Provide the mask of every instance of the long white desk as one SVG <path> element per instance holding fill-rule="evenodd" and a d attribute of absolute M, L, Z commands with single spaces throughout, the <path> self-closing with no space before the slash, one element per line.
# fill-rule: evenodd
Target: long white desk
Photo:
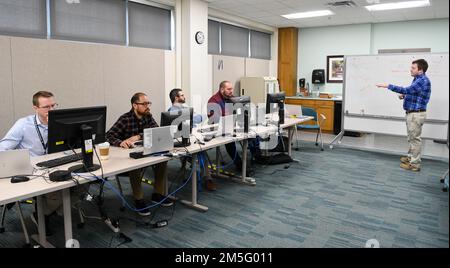
<path fill-rule="evenodd" d="M 65 237 L 66 241 L 71 240 L 72 236 L 71 204 L 70 199 L 70 188 L 76 185 L 75 181 L 53 182 L 41 177 L 36 177 L 27 182 L 12 184 L 9 179 L 0 179 L 0 205 L 2 205 L 33 197 L 37 197 L 37 210 L 39 226 L 38 229 L 38 238 L 32 237 L 44 247 L 53 247 L 46 240 L 44 215 L 43 214 L 43 195 L 54 192 L 61 191 L 62 193 L 64 221 Z M 130 150 L 123 149 L 115 147 L 110 147 L 110 159 L 102 161 L 103 171 L 103 178 L 107 178 L 118 174 L 137 169 L 146 167 L 168 161 L 172 158 L 166 157 L 149 157 L 138 159 L 133 159 L 129 157 L 129 153 L 133 151 L 139 150 L 139 148 Z M 51 159 L 63 156 L 63 152 L 31 158 L 32 164 Z M 67 169 L 75 164 L 75 162 L 52 169 L 50 171 Z M 79 185 L 93 181 L 86 178 L 77 177 Z M 48 174 L 48 170 L 41 169 L 34 172 L 35 175 Z M 101 178 L 101 169 L 92 173 Z M 94 163 L 98 163 L 96 157 L 94 157 Z M 87 174 L 86 177 L 92 175 Z"/>
<path fill-rule="evenodd" d="M 209 208 L 199 204 L 197 200 L 197 183 L 196 162 L 198 152 L 206 151 L 210 149 L 216 148 L 216 177 L 220 177 L 219 170 L 219 155 L 218 151 L 220 146 L 233 142 L 242 141 L 242 174 L 239 180 L 233 180 L 243 184 L 254 186 L 256 184 L 256 180 L 247 176 L 246 172 L 248 151 L 247 153 L 248 145 L 248 139 L 255 138 L 258 136 L 273 132 L 273 127 L 263 126 L 257 126 L 255 127 L 251 127 L 248 134 L 237 134 L 236 137 L 217 137 L 203 145 L 191 143 L 193 144 L 187 148 L 193 156 L 192 179 L 191 177 L 192 188 L 191 201 L 181 200 L 182 203 L 190 207 L 200 211 L 206 212 Z M 304 117 L 300 118 L 285 118 L 284 124 L 280 125 L 280 129 L 288 129 L 288 153 L 290 157 L 292 154 L 292 150 L 291 141 L 297 125 L 312 120 L 314 117 Z M 200 135 L 194 130 L 194 135 Z M 276 127 L 275 133 L 278 129 Z"/>
<path fill-rule="evenodd" d="M 12 184 L 9 179 L 0 179 L 0 205 L 4 205 L 10 203 L 34 197 L 37 197 L 37 210 L 39 226 L 38 229 L 38 238 L 34 237 L 43 247 L 52 247 L 46 240 L 44 215 L 43 212 L 43 195 L 54 192 L 61 191 L 63 203 L 65 237 L 66 241 L 72 240 L 72 227 L 70 193 L 70 188 L 77 185 L 74 181 L 56 182 L 51 182 L 40 177 L 36 177 L 27 182 Z M 235 137 L 218 137 L 202 145 L 194 142 L 187 149 L 193 158 L 192 165 L 192 190 L 191 201 L 181 201 L 185 204 L 201 211 L 207 211 L 208 207 L 198 204 L 197 199 L 197 182 L 196 161 L 198 153 L 230 143 L 230 142 L 243 141 L 243 171 L 246 170 L 248 139 L 264 134 L 271 130 L 267 127 L 261 126 L 253 129 L 249 134 L 239 134 Z M 147 157 L 139 159 L 133 159 L 128 156 L 130 152 L 143 149 L 139 148 L 130 150 L 114 147 L 110 147 L 110 159 L 102 161 L 103 171 L 103 178 L 111 177 L 126 172 L 169 161 L 171 157 L 157 156 Z M 291 140 L 295 126 L 312 119 L 310 116 L 303 118 L 286 118 L 284 124 L 280 126 L 283 129 L 288 128 L 289 132 L 289 154 L 291 154 Z M 32 163 L 35 164 L 39 162 L 63 156 L 63 153 L 47 155 L 32 158 Z M 246 178 L 246 172 L 242 172 L 241 182 L 246 184 L 255 185 L 255 180 L 251 178 Z M 77 179 L 79 184 L 89 183 L 93 181 L 85 178 L 78 177 Z M 76 164 L 72 163 L 50 170 L 53 171 L 59 169 L 64 170 Z M 34 172 L 37 175 L 48 173 L 48 170 L 38 170 Z M 101 169 L 92 173 L 98 177 L 102 176 Z M 95 156 L 94 163 L 99 164 Z"/>

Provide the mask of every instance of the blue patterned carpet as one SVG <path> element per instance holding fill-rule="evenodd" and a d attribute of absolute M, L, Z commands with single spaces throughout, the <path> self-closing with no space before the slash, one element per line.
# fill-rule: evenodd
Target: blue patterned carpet
<path fill-rule="evenodd" d="M 343 248 L 363 248 L 368 239 L 377 239 L 383 248 L 449 247 L 449 203 L 448 194 L 441 191 L 440 177 L 448 168 L 448 163 L 424 160 L 421 173 L 404 171 L 399 166 L 399 157 L 390 155 L 340 148 L 322 152 L 312 144 L 304 144 L 300 151 L 294 151 L 294 157 L 301 162 L 288 165 L 266 166 L 255 165 L 257 185 L 253 187 L 217 179 L 218 188 L 216 192 L 200 191 L 199 203 L 209 207 L 209 211 L 205 213 L 192 210 L 179 203 L 173 208 L 161 208 L 155 211 L 153 221 L 173 217 L 166 228 L 152 229 L 143 222 L 143 218 L 130 211 L 119 212 L 120 200 L 108 188 L 105 197 L 105 206 L 109 216 L 120 217 L 121 231 L 133 241 L 121 245 L 124 240 L 114 233 L 103 223 L 90 219 L 83 229 L 77 229 L 78 216 L 74 210 L 74 236 L 83 247 L 245 247 Z M 10 211 L 6 218 L 6 232 L 0 235 L 0 247 L 20 247 L 24 242 L 19 222 L 14 211 Z M 54 215 L 50 227 L 56 232 L 48 240 L 60 247 L 64 247 L 62 218 Z M 170 161 L 170 178 L 180 177 L 179 161 Z M 190 188 L 190 184 L 180 191 L 179 197 L 190 197 Z M 130 200 L 128 179 L 121 179 L 125 193 Z M 31 205 L 23 205 L 25 215 L 30 215 Z M 36 227 L 26 218 L 30 231 L 34 232 Z M 146 198 L 150 198 L 151 186 L 146 185 Z M 174 189 L 180 185 L 182 179 L 178 179 L 170 188 Z M 92 215 L 97 211 L 88 205 L 86 209 Z M 91 191 L 96 192 L 97 186 L 91 186 Z"/>

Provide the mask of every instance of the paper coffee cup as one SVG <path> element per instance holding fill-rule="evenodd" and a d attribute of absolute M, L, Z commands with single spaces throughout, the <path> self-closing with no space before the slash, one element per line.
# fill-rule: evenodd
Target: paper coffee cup
<path fill-rule="evenodd" d="M 109 159 L 110 144 L 107 142 L 103 143 L 98 145 L 98 146 L 101 160 L 105 160 Z"/>

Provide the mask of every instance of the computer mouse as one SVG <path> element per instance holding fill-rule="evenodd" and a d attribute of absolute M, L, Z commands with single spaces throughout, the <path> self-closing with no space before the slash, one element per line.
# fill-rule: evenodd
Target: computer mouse
<path fill-rule="evenodd" d="M 11 183 L 16 183 L 25 182 L 30 180 L 30 178 L 25 176 L 13 176 L 11 179 Z"/>

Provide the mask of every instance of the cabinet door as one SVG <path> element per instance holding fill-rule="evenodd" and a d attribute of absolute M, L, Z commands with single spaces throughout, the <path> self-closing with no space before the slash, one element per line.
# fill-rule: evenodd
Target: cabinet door
<path fill-rule="evenodd" d="M 334 110 L 332 107 L 328 106 L 317 106 L 316 110 L 318 115 L 318 119 L 320 118 L 320 114 L 323 114 L 326 118 L 326 119 L 322 126 L 322 130 L 325 131 L 333 131 L 334 114 Z"/>

